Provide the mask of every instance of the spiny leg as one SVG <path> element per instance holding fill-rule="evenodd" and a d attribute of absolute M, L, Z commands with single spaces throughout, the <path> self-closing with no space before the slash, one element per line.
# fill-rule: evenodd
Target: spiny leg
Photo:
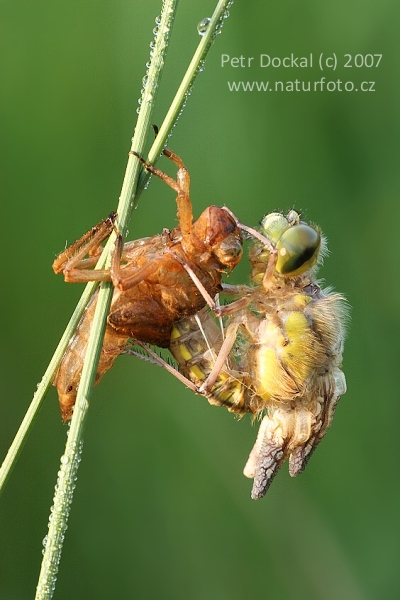
<path fill-rule="evenodd" d="M 180 185 L 181 189 L 189 196 L 190 184 L 190 176 L 188 170 L 180 157 L 174 152 L 167 148 L 164 148 L 163 153 L 166 157 L 170 159 L 178 168 L 177 177 L 177 181 Z"/>
<path fill-rule="evenodd" d="M 254 291 L 254 290 L 255 289 L 250 286 L 243 284 L 229 284 L 223 283 L 221 284 L 222 288 L 222 293 L 229 295 L 234 295 L 242 297 Z"/>
<path fill-rule="evenodd" d="M 223 369 L 227 362 L 229 355 L 236 340 L 237 333 L 240 323 L 231 323 L 228 327 L 225 333 L 225 338 L 211 371 L 206 379 L 199 388 L 199 393 L 209 394 L 217 379 L 222 369 Z"/>
<path fill-rule="evenodd" d="M 108 269 L 94 270 L 87 268 L 95 265 L 102 251 L 101 243 L 109 236 L 114 227 L 114 222 L 116 218 L 116 213 L 111 213 L 109 217 L 95 226 L 70 246 L 55 259 L 53 263 L 53 269 L 56 274 L 63 273 L 66 282 L 110 281 L 110 273 Z M 83 258 L 88 254 L 88 259 Z"/>
<path fill-rule="evenodd" d="M 136 351 L 132 348 L 128 348 L 122 353 L 132 355 L 143 360 L 148 361 L 167 370 L 171 374 L 192 391 L 197 394 L 199 393 L 198 388 L 192 381 L 188 379 L 183 375 L 174 367 L 167 362 L 160 356 L 149 347 L 148 345 L 137 340 L 135 340 L 135 344 L 144 350 L 148 354 L 145 356 Z"/>
<path fill-rule="evenodd" d="M 189 193 L 190 183 L 190 176 L 188 171 L 180 157 L 169 149 L 165 148 L 162 153 L 178 166 L 177 180 L 176 181 L 171 177 L 144 160 L 141 156 L 134 151 L 129 152 L 137 157 L 144 167 L 147 170 L 162 180 L 177 193 L 177 213 L 183 239 L 189 236 L 192 228 L 193 218 L 192 206 Z"/>
<path fill-rule="evenodd" d="M 173 366 L 167 362 L 153 351 L 147 344 L 135 340 L 134 344 L 143 349 L 147 355 L 143 355 L 131 348 L 125 350 L 124 353 L 129 354 L 150 362 L 165 369 L 187 387 L 196 394 L 206 398 L 211 405 L 222 406 L 227 406 L 225 402 L 211 392 L 206 391 L 201 389 L 201 387 L 189 379 Z M 241 410 L 239 414 L 243 414 Z"/>
<path fill-rule="evenodd" d="M 206 303 L 217 317 L 227 316 L 234 313 L 250 304 L 252 300 L 250 295 L 239 299 L 227 305 L 221 306 L 217 305 L 214 300 L 207 291 L 193 270 L 183 258 L 171 250 L 168 250 L 186 271 L 196 286 L 203 297 Z"/>
<path fill-rule="evenodd" d="M 268 260 L 262 283 L 264 290 L 267 294 L 273 282 L 273 279 L 276 271 L 276 267 L 278 256 L 276 249 L 274 253 L 271 252 Z"/>
<path fill-rule="evenodd" d="M 238 228 L 249 234 L 250 236 L 259 241 L 268 248 L 270 253 L 263 279 L 263 287 L 265 292 L 268 292 L 274 277 L 278 256 L 277 250 L 270 240 L 256 230 L 245 225 L 239 222 L 235 215 L 225 206 L 224 209 L 235 221 Z"/>
<path fill-rule="evenodd" d="M 121 269 L 121 257 L 123 253 L 123 245 L 122 236 L 118 234 L 111 260 L 110 271 L 110 276 L 114 286 L 122 291 L 128 290 L 147 278 L 159 268 L 159 261 L 155 260 L 152 261 L 142 267 L 138 267 L 128 274 Z"/>
<path fill-rule="evenodd" d="M 237 227 L 242 230 L 249 234 L 250 236 L 259 241 L 265 246 L 267 246 L 271 253 L 276 253 L 276 249 L 272 242 L 258 231 L 255 229 L 247 226 L 240 222 L 232 211 L 225 205 L 222 209 L 229 214 L 235 222 Z"/>

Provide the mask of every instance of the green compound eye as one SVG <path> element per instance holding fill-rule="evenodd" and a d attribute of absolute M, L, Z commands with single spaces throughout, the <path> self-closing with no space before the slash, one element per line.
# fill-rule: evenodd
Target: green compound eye
<path fill-rule="evenodd" d="M 261 222 L 260 230 L 262 234 L 268 238 L 274 245 L 282 235 L 290 226 L 287 218 L 283 214 L 274 212 L 269 214 L 265 215 Z"/>
<path fill-rule="evenodd" d="M 318 231 L 312 227 L 304 223 L 300 223 L 287 229 L 281 236 L 276 246 L 278 253 L 276 269 L 280 274 L 293 276 L 302 274 L 309 269 L 316 263 L 321 243 L 321 237 Z"/>

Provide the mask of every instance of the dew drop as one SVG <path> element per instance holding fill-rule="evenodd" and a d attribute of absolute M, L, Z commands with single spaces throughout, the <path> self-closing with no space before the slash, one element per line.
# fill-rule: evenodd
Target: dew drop
<path fill-rule="evenodd" d="M 197 30 L 199 35 L 204 36 L 207 31 L 209 24 L 211 20 L 209 17 L 206 17 L 199 22 L 197 26 Z"/>

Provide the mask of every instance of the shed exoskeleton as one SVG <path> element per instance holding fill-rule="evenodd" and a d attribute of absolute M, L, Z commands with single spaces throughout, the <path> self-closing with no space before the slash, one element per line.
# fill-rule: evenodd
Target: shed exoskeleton
<path fill-rule="evenodd" d="M 190 183 L 189 173 L 179 156 L 165 148 L 164 153 L 178 168 L 176 180 L 139 158 L 145 167 L 177 192 L 177 202 L 179 226 L 171 230 L 166 230 L 161 234 L 123 244 L 121 234 L 117 236 L 110 269 L 93 270 L 102 250 L 101 244 L 115 228 L 115 213 L 100 223 L 57 257 L 53 264 L 54 273 L 63 273 L 67 282 L 112 281 L 115 288 L 109 313 L 96 378 L 96 384 L 113 364 L 115 359 L 125 349 L 127 340 L 131 338 L 163 347 L 169 346 L 173 324 L 181 318 L 196 313 L 208 302 L 212 305 L 212 299 L 221 288 L 222 273 L 231 271 L 240 260 L 242 253 L 241 233 L 236 220 L 229 212 L 216 206 L 207 207 L 197 220 L 193 221 L 192 206 L 189 193 Z M 75 400 L 97 298 L 96 292 L 87 307 L 57 371 L 54 381 L 58 391 L 62 417 L 65 422 L 71 417 Z"/>

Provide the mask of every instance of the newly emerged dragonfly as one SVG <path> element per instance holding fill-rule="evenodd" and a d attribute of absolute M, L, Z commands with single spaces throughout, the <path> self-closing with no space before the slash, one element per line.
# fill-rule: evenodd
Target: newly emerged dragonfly
<path fill-rule="evenodd" d="M 263 218 L 260 230 L 266 243 L 256 240 L 250 251 L 252 287 L 240 286 L 236 291 L 241 298 L 223 307 L 221 312 L 229 315 L 222 329 L 218 328 L 214 316 L 204 311 L 177 322 L 172 331 L 170 350 L 178 364 L 179 373 L 174 373 L 197 393 L 205 396 L 211 404 L 223 406 L 240 415 L 246 413 L 263 416 L 256 441 L 244 471 L 245 475 L 254 479 L 252 496 L 255 500 L 263 496 L 281 465 L 289 458 L 289 475 L 295 476 L 304 470 L 311 455 L 331 424 L 338 400 L 347 388 L 341 368 L 345 321 L 347 312 L 344 296 L 321 288 L 314 276 L 326 251 L 326 243 L 318 228 L 303 222 L 294 210 L 287 215 L 272 213 Z M 161 362 L 150 349 L 154 361 Z"/>
<path fill-rule="evenodd" d="M 178 168 L 176 180 L 139 158 L 146 168 L 177 192 L 177 208 L 179 226 L 170 231 L 166 230 L 161 234 L 123 244 L 121 236 L 117 236 L 110 269 L 93 270 L 102 250 L 101 245 L 114 228 L 115 213 L 99 224 L 59 255 L 53 263 L 54 273 L 63 273 L 66 282 L 112 281 L 115 289 L 109 314 L 96 379 L 96 384 L 113 364 L 116 357 L 124 350 L 127 340 L 132 338 L 163 347 L 169 346 L 173 322 L 197 312 L 220 291 L 222 274 L 231 270 L 240 260 L 242 253 L 241 232 L 235 219 L 227 210 L 213 206 L 206 208 L 197 220 L 193 221 L 192 206 L 189 193 L 190 181 L 189 173 L 179 156 L 165 148 L 164 153 Z M 97 297 L 96 292 L 88 305 L 56 373 L 54 384 L 57 388 L 62 417 L 65 422 L 71 417 L 75 401 Z"/>

